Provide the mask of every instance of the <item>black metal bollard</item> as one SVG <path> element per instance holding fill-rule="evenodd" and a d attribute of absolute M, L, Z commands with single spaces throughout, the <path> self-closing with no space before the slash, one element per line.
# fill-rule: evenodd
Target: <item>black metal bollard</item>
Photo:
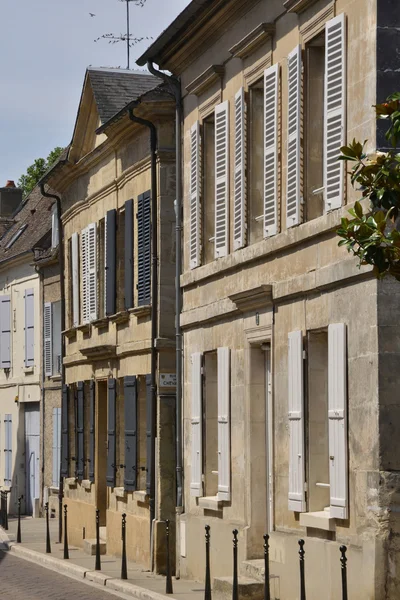
<path fill-rule="evenodd" d="M 59 507 L 59 513 L 58 534 L 58 543 L 61 544 L 62 542 L 63 527 L 62 524 L 63 518 L 62 520 L 63 499 L 62 484 L 62 480 L 59 485 L 59 493 L 58 497 Z"/>
<path fill-rule="evenodd" d="M 5 527 L 4 527 L 7 532 L 8 530 L 8 509 L 7 494 L 10 493 L 6 491 L 5 494 L 5 501 L 4 499 L 5 505 Z"/>
<path fill-rule="evenodd" d="M 270 535 L 266 534 L 263 536 L 264 540 L 264 600 L 270 600 L 270 592 L 269 569 L 269 536 Z"/>
<path fill-rule="evenodd" d="M 49 503 L 47 502 L 45 503 L 46 521 L 46 553 L 51 553 L 50 535 L 49 522 Z"/>
<path fill-rule="evenodd" d="M 18 517 L 17 536 L 17 543 L 21 543 L 21 497 L 22 499 L 21 495 L 18 499 Z"/>
<path fill-rule="evenodd" d="M 67 504 L 65 504 L 64 507 L 64 554 L 63 558 L 65 559 L 69 559 L 68 537 L 67 530 Z"/>
<path fill-rule="evenodd" d="M 234 537 L 233 540 L 233 581 L 232 596 L 232 600 L 239 600 L 238 585 L 238 542 L 237 538 L 238 534 L 238 530 L 234 529 L 232 533 Z"/>
<path fill-rule="evenodd" d="M 173 592 L 172 578 L 171 574 L 170 555 L 169 531 L 169 525 L 170 521 L 168 519 L 165 521 L 166 529 L 166 594 L 172 594 Z"/>
<path fill-rule="evenodd" d="M 306 600 L 305 582 L 304 559 L 304 554 L 305 556 L 304 546 L 305 542 L 302 538 L 298 543 L 300 547 L 299 553 L 300 561 L 300 600 Z"/>
<path fill-rule="evenodd" d="M 122 554 L 121 575 L 121 579 L 125 581 L 128 577 L 127 576 L 127 568 L 126 545 L 126 515 L 124 512 L 122 515 Z"/>
<path fill-rule="evenodd" d="M 205 533 L 206 549 L 206 564 L 205 585 L 205 591 L 204 600 L 212 600 L 211 585 L 210 562 L 210 526 L 206 524 L 205 528 L 206 534 Z"/>
<path fill-rule="evenodd" d="M 99 521 L 100 523 L 99 514 L 100 513 L 99 509 L 96 509 L 96 551 L 95 568 L 96 572 L 101 570 L 100 549 L 100 532 L 99 530 L 100 528 Z"/>
<path fill-rule="evenodd" d="M 347 547 L 343 544 L 340 548 L 341 556 L 340 560 L 341 564 L 342 584 L 342 600 L 348 600 L 347 587 L 347 556 L 346 558 Z"/>
<path fill-rule="evenodd" d="M 0 491 L 0 523 L 3 528 L 4 526 L 4 502 L 3 498 L 4 496 L 4 492 L 2 491 Z"/>

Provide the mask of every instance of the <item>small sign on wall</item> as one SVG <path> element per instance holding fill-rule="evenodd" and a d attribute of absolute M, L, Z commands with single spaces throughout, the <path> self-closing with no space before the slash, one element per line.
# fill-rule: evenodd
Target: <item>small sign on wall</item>
<path fill-rule="evenodd" d="M 174 373 L 160 373 L 160 379 L 159 384 L 160 388 L 175 388 L 176 386 L 176 374 Z"/>

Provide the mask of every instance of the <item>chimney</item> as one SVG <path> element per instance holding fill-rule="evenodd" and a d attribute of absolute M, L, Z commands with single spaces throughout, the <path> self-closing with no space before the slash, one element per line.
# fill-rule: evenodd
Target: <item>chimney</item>
<path fill-rule="evenodd" d="M 5 187 L 0 187 L 0 217 L 8 217 L 12 215 L 22 202 L 22 190 L 16 187 L 13 180 L 8 180 Z"/>

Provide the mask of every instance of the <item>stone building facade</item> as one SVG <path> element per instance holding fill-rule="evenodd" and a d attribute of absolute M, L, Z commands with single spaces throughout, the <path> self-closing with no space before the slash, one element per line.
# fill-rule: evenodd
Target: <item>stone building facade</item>
<path fill-rule="evenodd" d="M 238 528 L 240 568 L 249 585 L 262 578 L 258 560 L 263 556 L 263 534 L 269 532 L 273 598 L 288 600 L 298 597 L 298 538 L 304 538 L 307 555 L 307 599 L 340 597 L 340 545 L 348 545 L 349 597 L 359 599 L 398 598 L 400 581 L 397 553 L 399 461 L 392 443 L 399 424 L 394 388 L 400 360 L 398 328 L 388 326 L 398 311 L 399 285 L 379 282 L 339 246 L 335 230 L 358 195 L 350 186 L 345 164 L 337 161 L 340 147 L 349 139 L 367 140 L 367 151 L 374 151 L 381 143 L 372 106 L 399 87 L 392 58 L 399 9 L 390 0 L 230 0 L 226 2 L 198 0 L 189 5 L 138 61 L 141 66 L 151 61 L 180 78 L 183 98 L 184 211 L 182 292 L 183 310 L 179 320 L 183 329 L 184 365 L 184 510 L 176 526 L 180 576 L 203 579 L 205 566 L 198 546 L 206 524 L 211 525 L 211 562 L 215 589 L 225 586 L 224 578 L 232 575 L 232 529 Z"/>
<path fill-rule="evenodd" d="M 95 537 L 96 508 L 99 512 L 102 539 L 111 554 L 121 554 L 121 515 L 126 512 L 127 549 L 129 558 L 160 570 L 164 568 L 164 520 L 174 513 L 173 421 L 174 409 L 174 246 L 173 242 L 175 182 L 174 104 L 155 78 L 145 73 L 107 69 L 87 69 L 73 137 L 66 159 L 47 176 L 47 181 L 61 197 L 65 264 L 66 329 L 65 378 L 62 405 L 62 474 L 64 478 L 64 500 L 68 506 L 70 543 L 80 546 L 91 543 Z M 155 126 L 157 149 L 153 157 L 148 125 L 149 119 Z M 154 268 L 157 276 L 155 307 L 152 291 Z M 157 257 L 152 254 L 154 234 L 157 242 Z M 156 213 L 152 207 L 152 193 L 155 197 Z M 154 357 L 154 388 L 151 378 Z"/>

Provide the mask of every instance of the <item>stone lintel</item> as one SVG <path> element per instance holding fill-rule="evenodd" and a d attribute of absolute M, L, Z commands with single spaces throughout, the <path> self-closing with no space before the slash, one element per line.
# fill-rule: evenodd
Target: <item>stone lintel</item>
<path fill-rule="evenodd" d="M 92 346 L 80 349 L 81 354 L 87 358 L 94 360 L 101 360 L 107 358 L 114 358 L 116 355 L 116 345 L 100 345 L 98 346 Z"/>
<path fill-rule="evenodd" d="M 284 8 L 285 8 L 287 12 L 291 13 L 293 12 L 299 14 L 305 10 L 310 6 L 315 3 L 319 0 L 287 0 L 285 1 L 284 2 Z"/>
<path fill-rule="evenodd" d="M 275 33 L 275 25 L 272 23 L 261 23 L 241 40 L 229 49 L 229 51 L 233 57 L 237 57 L 243 59 L 250 55 L 269 39 Z"/>
<path fill-rule="evenodd" d="M 211 87 L 216 81 L 220 80 L 223 76 L 226 68 L 222 65 L 211 65 L 200 75 L 186 86 L 186 89 L 189 94 L 193 94 L 197 96 L 201 95 L 205 91 Z"/>
<path fill-rule="evenodd" d="M 240 311 L 245 312 L 258 308 L 264 307 L 272 304 L 272 285 L 261 285 L 261 286 L 240 292 L 229 296 L 229 298 L 236 306 Z"/>

